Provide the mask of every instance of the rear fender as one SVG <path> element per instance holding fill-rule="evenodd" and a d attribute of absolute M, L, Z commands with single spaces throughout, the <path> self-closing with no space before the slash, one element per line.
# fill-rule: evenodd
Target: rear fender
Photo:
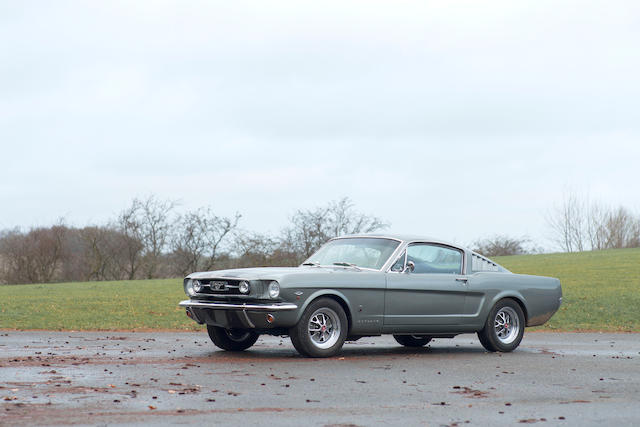
<path fill-rule="evenodd" d="M 490 310 L 494 307 L 497 302 L 503 299 L 508 298 L 516 300 L 522 308 L 525 318 L 525 324 L 527 324 L 529 319 L 528 310 L 526 305 L 524 296 L 520 292 L 513 290 L 506 290 L 500 292 L 494 296 L 490 303 L 487 307 L 485 315 L 485 319 L 488 314 Z"/>

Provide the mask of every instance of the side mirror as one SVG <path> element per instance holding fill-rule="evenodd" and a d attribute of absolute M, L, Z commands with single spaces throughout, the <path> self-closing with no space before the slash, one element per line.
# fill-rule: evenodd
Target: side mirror
<path fill-rule="evenodd" d="M 409 273 L 414 271 L 415 267 L 415 263 L 412 261 L 408 261 L 406 266 L 404 270 L 403 269 L 403 273 Z"/>

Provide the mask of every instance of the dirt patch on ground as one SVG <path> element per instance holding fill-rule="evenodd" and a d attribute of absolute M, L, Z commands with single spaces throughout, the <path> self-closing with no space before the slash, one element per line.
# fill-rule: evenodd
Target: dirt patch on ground
<path fill-rule="evenodd" d="M 97 407 L 83 408 L 84 416 L 75 415 L 65 408 L 55 408 L 50 404 L 15 403 L 5 404 L 0 405 L 2 413 L 0 420 L 1 425 L 26 425 L 49 424 L 64 425 L 87 424 L 88 417 L 92 424 L 108 421 L 110 423 L 123 423 L 134 422 L 144 418 L 147 424 L 154 424 L 153 418 L 160 416 L 164 417 L 171 416 L 180 417 L 188 415 L 240 414 L 242 413 L 265 414 L 300 413 L 321 413 L 323 408 L 294 408 L 268 407 L 244 408 L 198 409 L 185 409 L 161 410 L 152 405 L 148 405 L 145 410 L 129 411 L 124 413 L 119 409 L 109 410 L 103 407 Z M 177 422 L 181 418 L 175 418 Z"/>
<path fill-rule="evenodd" d="M 64 365 L 62 366 L 70 365 L 75 366 L 83 364 L 87 364 L 96 362 L 96 359 L 92 359 L 84 357 L 50 355 L 52 356 L 32 356 L 8 358 L 0 359 L 0 367 L 31 366 L 38 366 L 49 367 L 55 365 Z"/>
<path fill-rule="evenodd" d="M 487 398 L 491 394 L 487 391 L 483 391 L 464 386 L 453 386 L 454 391 L 451 393 L 463 395 L 464 397 L 471 398 Z"/>

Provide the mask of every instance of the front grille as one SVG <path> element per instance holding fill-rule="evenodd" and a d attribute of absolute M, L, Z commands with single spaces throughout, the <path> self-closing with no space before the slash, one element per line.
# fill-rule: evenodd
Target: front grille
<path fill-rule="evenodd" d="M 199 281 L 202 286 L 202 288 L 199 294 L 212 295 L 241 295 L 239 288 L 239 284 L 240 280 L 220 279 L 199 279 Z"/>

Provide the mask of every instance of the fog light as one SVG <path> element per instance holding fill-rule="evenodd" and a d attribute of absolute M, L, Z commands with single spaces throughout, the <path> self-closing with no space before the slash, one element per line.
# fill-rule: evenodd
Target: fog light
<path fill-rule="evenodd" d="M 273 315 L 271 314 L 267 314 L 266 319 L 268 323 L 273 323 L 275 319 Z"/>
<path fill-rule="evenodd" d="M 243 281 L 239 283 L 239 289 L 240 293 L 245 294 L 249 293 L 250 288 L 249 283 L 250 282 L 244 281 Z"/>

